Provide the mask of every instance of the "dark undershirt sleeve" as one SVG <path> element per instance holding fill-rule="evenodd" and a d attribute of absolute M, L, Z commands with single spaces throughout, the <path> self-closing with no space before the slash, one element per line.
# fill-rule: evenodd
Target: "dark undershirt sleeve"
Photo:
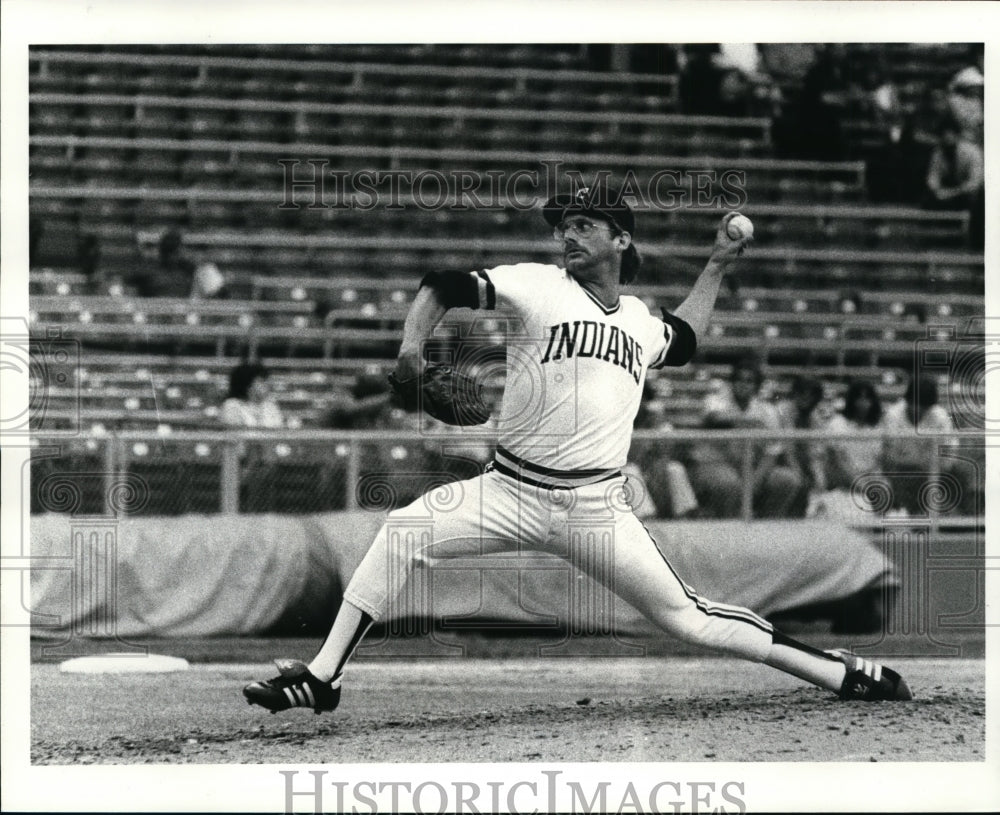
<path fill-rule="evenodd" d="M 448 309 L 465 307 L 475 309 L 480 307 L 479 279 L 476 274 L 449 270 L 427 272 L 421 281 L 420 286 L 432 288 L 441 305 Z"/>
<path fill-rule="evenodd" d="M 697 338 L 691 326 L 687 322 L 663 309 L 661 309 L 663 321 L 669 328 L 665 328 L 668 346 L 662 362 L 655 367 L 679 367 L 688 363 L 695 354 L 697 347 Z"/>

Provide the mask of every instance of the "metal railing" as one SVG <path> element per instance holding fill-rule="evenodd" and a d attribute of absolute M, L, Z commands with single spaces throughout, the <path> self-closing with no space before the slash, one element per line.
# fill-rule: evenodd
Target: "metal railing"
<path fill-rule="evenodd" d="M 382 496 L 373 502 L 365 498 L 366 492 L 397 494 L 391 479 L 411 477 L 407 493 L 412 499 L 434 485 L 472 475 L 489 459 L 495 440 L 476 427 L 472 432 L 289 430 L 261 431 L 126 431 L 95 434 L 38 434 L 33 437 L 33 494 L 41 490 L 48 497 L 32 506 L 43 511 L 80 511 L 80 487 L 72 483 L 90 480 L 92 495 L 99 496 L 88 504 L 93 515 L 130 510 L 112 496 L 140 492 L 148 499 L 150 490 L 187 489 L 197 491 L 197 505 L 201 512 L 237 513 L 247 509 L 240 500 L 248 479 L 267 473 L 269 478 L 281 479 L 281 473 L 309 465 L 335 467 L 337 477 L 325 485 L 327 504 L 321 508 L 307 500 L 310 491 L 322 488 L 306 474 L 298 481 L 304 498 L 298 512 L 322 509 L 390 509 L 393 502 Z M 640 431 L 633 435 L 633 451 L 650 446 L 668 456 L 694 442 L 737 444 L 740 449 L 740 518 L 750 521 L 754 516 L 753 471 L 763 446 L 780 442 L 787 447 L 799 443 L 833 446 L 858 440 L 852 436 L 831 436 L 827 431 L 704 430 Z M 984 449 L 982 433 L 919 434 L 911 433 L 881 433 L 871 439 L 910 441 L 924 446 L 926 467 L 900 474 L 938 486 L 926 501 L 920 486 L 923 515 L 932 520 L 955 511 L 964 488 L 957 480 L 941 482 L 956 451 Z M 888 511 L 890 503 L 884 473 L 872 473 L 856 480 L 851 491 L 865 494 L 878 512 Z M 208 478 L 196 483 L 187 473 L 202 464 L 210 465 Z M 154 484 L 141 474 L 150 467 L 162 470 L 160 480 Z M 281 485 L 271 482 L 262 485 L 266 493 Z"/>

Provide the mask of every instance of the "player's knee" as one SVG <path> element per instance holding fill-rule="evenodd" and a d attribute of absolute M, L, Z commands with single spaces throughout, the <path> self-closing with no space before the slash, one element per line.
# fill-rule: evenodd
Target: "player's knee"
<path fill-rule="evenodd" d="M 391 519 L 380 532 L 373 543 L 371 548 L 381 552 L 388 561 L 399 563 L 404 561 L 414 563 L 422 561 L 431 542 L 430 531 L 425 527 L 421 528 L 403 524 L 394 524 Z"/>

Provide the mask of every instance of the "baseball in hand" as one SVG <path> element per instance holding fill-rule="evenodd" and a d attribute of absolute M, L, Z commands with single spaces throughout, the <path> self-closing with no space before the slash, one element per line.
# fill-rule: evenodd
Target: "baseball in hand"
<path fill-rule="evenodd" d="M 754 230 L 752 222 L 749 218 L 741 214 L 737 214 L 728 222 L 726 231 L 728 236 L 734 240 L 741 240 L 753 237 Z"/>

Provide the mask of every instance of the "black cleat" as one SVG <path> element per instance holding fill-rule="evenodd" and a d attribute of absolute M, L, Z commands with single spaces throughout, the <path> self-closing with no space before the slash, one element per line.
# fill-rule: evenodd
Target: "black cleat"
<path fill-rule="evenodd" d="M 315 677 L 304 663 L 289 659 L 280 659 L 275 661 L 280 675 L 274 679 L 250 683 L 242 691 L 249 704 L 256 704 L 270 710 L 272 714 L 295 707 L 311 707 L 316 714 L 335 710 L 339 703 L 341 690 L 339 685 L 335 687 Z"/>
<path fill-rule="evenodd" d="M 890 669 L 858 656 L 840 651 L 829 651 L 844 662 L 847 672 L 838 695 L 841 700 L 858 701 L 911 701 L 913 697 L 907 684 L 899 674 Z"/>

